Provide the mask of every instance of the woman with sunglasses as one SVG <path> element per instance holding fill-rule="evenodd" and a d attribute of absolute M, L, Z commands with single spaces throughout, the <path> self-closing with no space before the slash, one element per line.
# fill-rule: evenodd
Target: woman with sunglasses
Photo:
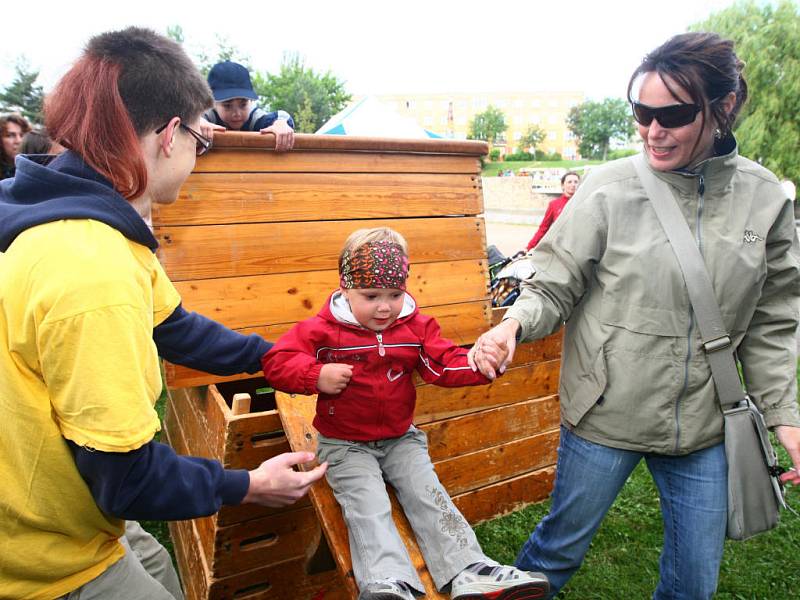
<path fill-rule="evenodd" d="M 258 336 L 243 336 L 181 307 L 181 299 L 154 256 L 157 243 L 149 227 L 152 203 L 174 203 L 181 185 L 211 143 L 196 131 L 200 116 L 213 102 L 208 86 L 179 45 L 146 29 L 131 28 L 96 36 L 46 100 L 45 117 L 49 132 L 68 150 L 44 166 L 21 156 L 15 178 L 0 182 L 0 413 L 4 428 L 0 441 L 0 515 L 0 596 L 18 598 L 78 598 L 159 599 L 183 598 L 168 552 L 135 523 L 137 519 L 178 520 L 213 514 L 224 504 L 255 503 L 278 507 L 296 501 L 324 471 L 324 466 L 309 473 L 294 472 L 293 465 L 313 459 L 312 453 L 283 454 L 250 471 L 224 469 L 217 461 L 181 456 L 153 439 L 161 424 L 153 407 L 162 389 L 158 357 L 218 374 L 260 371 L 260 358 L 271 346 Z"/>
<path fill-rule="evenodd" d="M 664 522 L 664 541 L 654 599 L 707 599 L 715 593 L 726 531 L 727 481 L 722 415 L 679 263 L 636 173 L 632 158 L 594 168 L 547 235 L 530 255 L 538 270 L 499 325 L 482 336 L 489 342 L 509 344 L 544 337 L 565 325 L 560 390 L 562 426 L 552 507 L 522 548 L 515 565 L 520 569 L 545 572 L 556 593 L 578 569 L 597 529 L 634 467 L 644 459 L 658 489 Z M 797 303 L 800 292 L 800 253 L 790 204 L 773 173 L 739 155 L 731 128 L 747 96 L 747 87 L 732 43 L 712 33 L 689 33 L 673 37 L 646 57 L 630 78 L 629 94 L 649 170 L 669 185 L 702 253 L 750 394 L 790 455 L 795 468 L 783 477 L 785 482 L 800 483 L 800 418 L 795 394 Z M 490 377 L 499 366 L 472 350 L 474 362 Z"/>

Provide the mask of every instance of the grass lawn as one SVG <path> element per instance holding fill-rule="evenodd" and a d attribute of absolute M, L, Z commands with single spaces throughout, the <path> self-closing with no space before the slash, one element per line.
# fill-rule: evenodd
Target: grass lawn
<path fill-rule="evenodd" d="M 632 475 L 604 521 L 592 544 L 583 566 L 560 594 L 558 598 L 580 600 L 633 600 L 650 598 L 658 580 L 658 559 L 661 546 L 662 528 L 657 491 L 644 464 L 640 464 Z M 800 519 L 784 511 L 782 523 L 775 530 L 744 542 L 726 541 L 717 600 L 788 600 L 800 597 Z M 517 552 L 537 524 L 548 513 L 550 502 L 546 501 L 477 526 L 476 533 L 485 553 L 504 564 L 513 564 Z M 173 549 L 166 522 L 146 521 L 141 524 L 160 540 L 172 554 Z M 788 499 L 795 510 L 800 511 L 800 489 L 789 488 Z M 785 451 L 773 440 L 784 466 L 792 464 Z M 156 406 L 163 419 L 164 396 Z"/>
<path fill-rule="evenodd" d="M 593 542 L 583 566 L 563 590 L 558 598 L 588 600 L 649 599 L 658 582 L 658 562 L 662 539 L 662 525 L 657 491 L 643 462 L 636 469 L 604 521 Z M 788 600 L 800 596 L 800 520 L 785 511 L 782 523 L 775 530 L 744 542 L 726 541 L 717 599 L 734 600 Z M 547 513 L 551 502 L 547 501 L 477 526 L 476 533 L 486 553 L 500 562 L 507 564 L 513 563 L 517 552 L 536 525 Z M 789 489 L 789 502 L 796 510 L 800 510 L 800 489 Z M 782 449 L 781 464 L 790 465 L 788 457 Z"/>
<path fill-rule="evenodd" d="M 515 173 L 519 168 L 526 167 L 555 168 L 572 168 L 580 166 L 602 164 L 603 161 L 593 160 L 564 160 L 560 161 L 527 161 L 487 162 L 482 170 L 481 175 L 487 177 L 496 176 L 500 170 L 510 169 Z"/>

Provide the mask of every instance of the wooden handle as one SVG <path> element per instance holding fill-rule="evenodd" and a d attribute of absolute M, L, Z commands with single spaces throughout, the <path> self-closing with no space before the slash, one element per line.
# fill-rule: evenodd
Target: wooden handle
<path fill-rule="evenodd" d="M 249 413 L 251 406 L 251 396 L 247 393 L 238 393 L 233 396 L 231 410 L 234 415 L 240 415 Z"/>

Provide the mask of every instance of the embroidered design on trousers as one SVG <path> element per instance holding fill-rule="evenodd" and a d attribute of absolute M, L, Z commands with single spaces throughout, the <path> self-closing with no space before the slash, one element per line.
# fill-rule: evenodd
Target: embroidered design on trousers
<path fill-rule="evenodd" d="M 440 490 L 426 486 L 426 491 L 432 498 L 434 502 L 442 511 L 442 516 L 439 520 L 439 523 L 441 532 L 456 538 L 459 549 L 463 549 L 467 547 L 468 541 L 465 535 L 466 529 L 468 525 L 461 515 L 453 509 L 447 499 L 447 496 Z"/>

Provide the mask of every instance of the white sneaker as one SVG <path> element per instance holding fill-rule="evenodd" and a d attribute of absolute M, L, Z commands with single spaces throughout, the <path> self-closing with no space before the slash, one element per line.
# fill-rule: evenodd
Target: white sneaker
<path fill-rule="evenodd" d="M 360 593 L 357 600 L 415 600 L 415 596 L 411 591 L 408 585 L 404 582 L 392 579 L 386 579 L 368 583 Z"/>
<path fill-rule="evenodd" d="M 549 583 L 545 575 L 541 573 L 521 571 L 511 566 L 503 566 L 492 562 L 481 562 L 471 565 L 465 569 L 454 578 L 451 584 L 451 600 L 531 600 L 545 598 L 549 591 Z"/>

